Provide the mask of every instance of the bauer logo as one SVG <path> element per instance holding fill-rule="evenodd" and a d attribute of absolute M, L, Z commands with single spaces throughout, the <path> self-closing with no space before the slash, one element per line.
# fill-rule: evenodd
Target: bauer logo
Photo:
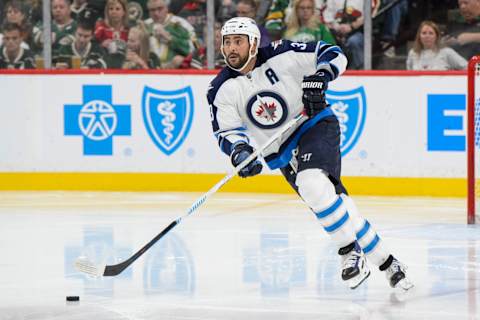
<path fill-rule="evenodd" d="M 167 155 L 172 154 L 182 144 L 189 132 L 193 118 L 194 108 L 193 94 L 190 86 L 178 90 L 170 91 L 163 91 L 151 88 L 146 86 L 143 91 L 142 106 L 143 119 L 148 133 L 155 144 L 161 151 Z"/>
<path fill-rule="evenodd" d="M 130 105 L 114 105 L 112 102 L 112 86 L 108 85 L 85 85 L 83 88 L 83 100 L 82 104 L 74 105 L 69 104 L 64 105 L 64 135 L 69 136 L 83 136 L 83 155 L 113 155 L 113 136 L 120 135 L 131 135 L 131 109 Z"/>
<path fill-rule="evenodd" d="M 367 108 L 366 107 L 366 95 L 363 86 L 349 91 L 338 91 L 328 90 L 326 94 L 327 100 L 339 121 L 341 133 L 341 151 L 343 157 L 354 147 L 362 132 L 364 126 Z"/>

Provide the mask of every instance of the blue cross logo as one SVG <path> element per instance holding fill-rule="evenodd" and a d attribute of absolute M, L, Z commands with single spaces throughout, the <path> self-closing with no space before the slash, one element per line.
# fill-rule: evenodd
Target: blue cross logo
<path fill-rule="evenodd" d="M 69 136 L 83 136 L 83 155 L 113 155 L 113 136 L 118 135 L 122 136 L 131 135 L 131 105 L 113 105 L 112 100 L 112 85 L 83 85 L 83 103 L 79 105 L 67 104 L 64 105 L 64 135 Z"/>

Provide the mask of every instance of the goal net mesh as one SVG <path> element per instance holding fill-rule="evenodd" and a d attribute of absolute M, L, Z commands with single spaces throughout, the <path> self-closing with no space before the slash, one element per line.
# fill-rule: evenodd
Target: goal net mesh
<path fill-rule="evenodd" d="M 468 222 L 471 223 L 480 222 L 480 149 L 480 56 L 471 59 L 469 66 L 469 85 L 468 94 L 469 130 L 470 139 L 468 142 L 468 155 L 469 159 L 468 164 L 468 177 L 469 181 L 468 186 L 469 207 L 468 211 Z"/>

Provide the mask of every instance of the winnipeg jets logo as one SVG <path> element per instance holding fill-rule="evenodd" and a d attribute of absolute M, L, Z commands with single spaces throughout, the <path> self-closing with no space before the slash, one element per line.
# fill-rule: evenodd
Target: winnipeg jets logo
<path fill-rule="evenodd" d="M 259 101 L 260 102 L 258 107 L 256 111 L 255 112 L 257 116 L 261 118 L 265 118 L 268 122 L 269 121 L 273 122 L 277 118 L 276 113 L 277 106 L 274 102 L 270 103 L 265 102 L 258 94 L 257 96 L 257 102 Z"/>
<path fill-rule="evenodd" d="M 288 114 L 288 109 L 284 99 L 278 94 L 273 92 L 263 91 L 252 96 L 249 100 L 246 107 L 246 111 L 249 118 L 253 124 L 261 128 L 268 129 L 280 126 L 285 120 Z"/>

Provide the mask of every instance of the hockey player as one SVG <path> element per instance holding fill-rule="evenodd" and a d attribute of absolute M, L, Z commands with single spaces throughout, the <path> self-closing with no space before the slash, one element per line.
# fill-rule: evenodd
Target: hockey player
<path fill-rule="evenodd" d="M 270 169 L 280 169 L 283 175 L 314 213 L 337 247 L 342 260 L 341 278 L 354 290 L 371 274 L 365 257 L 384 271 L 391 287 L 407 290 L 413 286 L 406 277 L 405 268 L 387 249 L 368 221 L 361 217 L 341 181 L 340 130 L 338 120 L 324 98 L 329 82 L 337 78 L 346 68 L 347 60 L 339 47 L 322 42 L 299 43 L 284 40 L 274 42 L 269 46 L 258 49 L 260 34 L 257 26 L 251 18 L 238 17 L 227 20 L 222 29 L 222 51 L 227 65 L 210 84 L 207 97 L 211 110 L 213 130 L 222 151 L 230 157 L 232 163 L 235 167 L 255 151 L 249 142 L 252 137 L 260 146 L 284 124 L 302 112 L 307 116 L 261 154 Z M 257 158 L 238 173 L 242 178 L 259 174 L 262 170 L 262 164 Z"/>

